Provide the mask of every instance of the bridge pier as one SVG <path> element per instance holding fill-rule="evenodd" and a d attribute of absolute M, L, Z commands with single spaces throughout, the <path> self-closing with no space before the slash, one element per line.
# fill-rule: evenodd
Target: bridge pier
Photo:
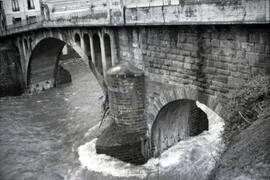
<path fill-rule="evenodd" d="M 117 158 L 121 160 L 129 162 L 135 164 L 142 164 L 147 161 L 147 157 L 144 152 L 144 144 L 146 140 L 146 131 L 147 129 L 145 116 L 144 95 L 144 73 L 132 65 L 126 62 L 127 63 L 122 63 L 108 70 L 107 75 L 107 83 L 109 99 L 109 105 L 111 110 L 110 115 L 114 122 L 109 128 L 105 130 L 103 134 L 98 138 L 96 145 L 96 149 L 98 154 L 106 154 Z"/>

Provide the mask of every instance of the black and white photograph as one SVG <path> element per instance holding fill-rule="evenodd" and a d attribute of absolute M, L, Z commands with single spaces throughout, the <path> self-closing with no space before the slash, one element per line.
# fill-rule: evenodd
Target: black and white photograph
<path fill-rule="evenodd" d="M 0 180 L 270 180 L 270 0 L 0 0 Z"/>

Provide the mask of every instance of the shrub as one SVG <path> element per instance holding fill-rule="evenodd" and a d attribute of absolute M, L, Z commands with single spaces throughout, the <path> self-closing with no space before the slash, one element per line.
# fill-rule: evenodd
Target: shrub
<path fill-rule="evenodd" d="M 258 75 L 250 79 L 244 84 L 240 86 L 232 95 L 232 97 L 226 105 L 225 108 L 227 112 L 225 116 L 225 134 L 224 132 L 225 139 L 226 143 L 234 135 L 238 133 L 249 126 L 255 121 L 256 121 L 260 113 L 264 108 L 264 104 L 265 100 L 270 99 L 270 79 L 268 76 Z"/>

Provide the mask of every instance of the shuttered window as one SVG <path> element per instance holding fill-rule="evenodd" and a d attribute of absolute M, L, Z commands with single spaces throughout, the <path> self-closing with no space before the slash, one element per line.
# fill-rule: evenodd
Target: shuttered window
<path fill-rule="evenodd" d="M 29 9 L 35 9 L 34 0 L 27 0 L 28 8 Z"/>
<path fill-rule="evenodd" d="M 12 6 L 12 10 L 15 11 L 20 11 L 20 9 L 19 5 L 18 0 L 11 0 Z"/>

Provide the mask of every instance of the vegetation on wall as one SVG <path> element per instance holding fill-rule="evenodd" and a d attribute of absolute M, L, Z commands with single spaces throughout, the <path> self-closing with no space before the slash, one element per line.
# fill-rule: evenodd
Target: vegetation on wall
<path fill-rule="evenodd" d="M 226 143 L 230 140 L 232 136 L 236 135 L 243 130 L 250 126 L 253 122 L 257 120 L 260 114 L 267 106 L 267 101 L 270 100 L 270 77 L 261 75 L 256 76 L 251 78 L 245 83 L 239 86 L 235 92 L 234 92 L 232 97 L 227 104 L 225 108 L 226 108 L 227 113 L 225 116 L 225 132 L 224 134 Z"/>

